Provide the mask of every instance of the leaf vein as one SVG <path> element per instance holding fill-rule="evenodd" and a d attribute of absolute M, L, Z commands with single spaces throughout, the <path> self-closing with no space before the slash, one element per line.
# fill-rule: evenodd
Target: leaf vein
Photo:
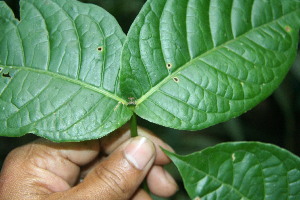
<path fill-rule="evenodd" d="M 23 105 L 20 107 L 16 107 L 20 110 L 19 111 L 15 113 L 11 115 L 8 119 L 9 119 L 13 117 L 18 114 L 18 112 L 22 109 L 28 105 L 33 101 L 36 99 L 38 99 L 41 94 L 49 87 L 51 81 L 49 81 L 45 87 L 38 93 L 34 96 L 36 97 L 34 97 L 28 101 Z M 28 77 L 28 73 L 27 72 L 26 77 Z M 25 82 L 25 79 L 24 80 Z"/>
<path fill-rule="evenodd" d="M 150 101 L 158 107 L 164 110 L 168 113 L 173 116 L 174 119 L 178 119 L 180 124 L 182 124 L 183 120 L 179 118 L 174 114 L 172 113 L 164 107 L 163 107 L 156 102 L 154 101 L 150 98 L 151 99 L 147 99 Z"/>
<path fill-rule="evenodd" d="M 69 125 L 71 126 L 65 128 L 63 131 L 67 131 L 73 127 L 75 125 L 83 120 L 93 111 L 95 111 L 96 107 L 100 104 L 103 98 L 105 98 L 104 94 L 87 112 L 76 121 L 71 124 L 73 125 Z"/>
<path fill-rule="evenodd" d="M 179 160 L 189 167 L 195 171 L 199 173 L 209 177 L 216 181 L 217 182 L 222 183 L 220 184 L 230 188 L 236 192 L 238 194 L 248 200 L 251 200 L 249 199 L 243 194 L 234 187 L 224 182 L 216 177 L 197 168 L 190 164 L 190 163 L 182 161 L 183 160 Z"/>
<path fill-rule="evenodd" d="M 98 129 L 103 127 L 108 120 L 109 120 L 111 115 L 115 112 L 114 109 L 110 109 L 110 112 L 107 116 L 102 122 L 102 126 L 99 126 L 87 133 L 88 134 L 94 132 Z"/>
<path fill-rule="evenodd" d="M 79 61 L 78 65 L 79 63 L 77 71 L 78 74 L 78 70 L 79 72 L 82 64 L 82 47 L 80 38 L 78 32 L 77 27 L 74 21 L 70 15 L 70 14 L 66 12 L 68 11 L 65 11 L 63 7 L 59 7 L 61 6 L 57 3 L 58 2 L 52 1 L 57 6 L 62 9 L 61 10 L 69 20 L 72 24 L 74 28 L 75 33 L 77 38 L 78 50 L 80 51 L 79 54 L 78 63 Z M 61 67 L 60 65 L 59 68 Z"/>
<path fill-rule="evenodd" d="M 179 102 L 186 105 L 191 108 L 195 110 L 200 111 L 204 113 L 204 112 L 206 113 L 210 113 L 204 110 L 199 108 L 187 103 L 187 102 L 173 96 L 172 95 L 165 92 L 161 90 L 157 91 L 161 93 L 164 95 L 166 95 L 166 96 Z"/>
<path fill-rule="evenodd" d="M 48 41 L 48 57 L 47 61 L 46 70 L 48 70 L 50 63 L 50 58 L 51 56 L 50 45 L 51 47 L 50 42 L 50 38 L 48 26 L 44 17 L 40 10 L 32 3 L 28 1 L 25 1 L 25 3 L 30 3 L 28 4 L 32 5 L 33 8 L 38 11 L 40 15 L 43 20 L 44 24 L 46 28 Z M 33 63 L 33 58 L 31 61 L 31 65 L 30 63 L 31 67 Z M 23 66 L 25 66 L 24 64 Z M 25 52 L 24 53 L 25 55 Z"/>
<path fill-rule="evenodd" d="M 197 60 L 201 59 L 202 58 L 210 53 L 218 50 L 227 45 L 236 41 L 236 39 L 241 38 L 247 38 L 247 34 L 254 31 L 261 29 L 263 27 L 269 26 L 268 25 L 280 20 L 281 18 L 286 16 L 287 15 L 292 14 L 297 11 L 297 9 L 275 20 L 273 20 L 265 24 L 263 24 L 249 31 L 248 31 L 241 35 L 237 37 L 233 40 L 233 39 L 226 42 L 202 54 L 197 57 L 196 57 L 177 69 L 173 74 L 173 76 L 168 76 L 152 88 L 142 96 L 136 101 L 136 105 L 140 104 L 155 92 L 161 87 L 165 84 L 174 76 L 175 76 L 183 70 L 188 67 Z"/>
<path fill-rule="evenodd" d="M 123 99 L 118 96 L 107 91 L 101 88 L 96 87 L 87 83 L 83 82 L 79 80 L 76 80 L 66 76 L 49 71 L 42 70 L 34 68 L 19 66 L 10 66 L 10 68 L 14 68 L 20 70 L 30 71 L 33 72 L 47 75 L 51 77 L 56 78 L 72 83 L 88 89 L 104 95 L 110 97 L 110 98 L 127 105 L 127 102 Z M 7 68 L 7 66 L 4 66 L 0 65 L 0 67 Z"/>
<path fill-rule="evenodd" d="M 77 91 L 72 95 L 63 103 L 58 107 L 51 112 L 46 115 L 45 115 L 39 119 L 35 121 L 30 121 L 32 122 L 24 126 L 27 127 L 33 124 L 36 124 L 49 116 L 53 114 L 63 107 L 68 102 L 72 99 L 80 92 L 82 88 L 79 88 L 78 91 Z"/>
<path fill-rule="evenodd" d="M 2 95 L 4 91 L 8 88 L 9 84 L 12 82 L 13 78 L 12 76 L 6 84 L 6 85 L 2 90 L 1 92 L 0 90 L 0 97 Z M 16 71 L 14 75 L 15 77 L 19 71 Z M 4 67 L 2 66 L 0 65 L 0 67 Z"/>

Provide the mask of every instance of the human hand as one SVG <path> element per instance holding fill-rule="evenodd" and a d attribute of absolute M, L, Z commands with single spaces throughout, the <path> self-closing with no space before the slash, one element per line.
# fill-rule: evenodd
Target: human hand
<path fill-rule="evenodd" d="M 159 196 L 166 197 L 173 195 L 177 191 L 177 186 L 173 178 L 161 167 L 170 162 L 169 158 L 162 152 L 159 146 L 172 151 L 171 148 L 149 132 L 143 129 L 138 130 L 140 136 L 131 139 L 128 129 L 121 128 L 108 136 L 98 140 L 88 141 L 77 143 L 53 143 L 44 139 L 40 139 L 24 146 L 15 149 L 8 155 L 2 169 L 0 176 L 0 194 L 1 200 L 56 200 L 60 199 L 77 200 L 124 200 L 128 199 L 139 200 L 147 200 L 152 198 L 143 190 L 138 188 L 146 176 L 148 185 L 151 192 Z"/>

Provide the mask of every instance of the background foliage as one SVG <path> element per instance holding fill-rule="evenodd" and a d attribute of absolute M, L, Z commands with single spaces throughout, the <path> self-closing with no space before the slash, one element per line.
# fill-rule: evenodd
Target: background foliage
<path fill-rule="evenodd" d="M 227 141 L 258 141 L 276 144 L 300 156 L 300 140 L 298 139 L 300 135 L 300 52 L 298 49 L 298 55 L 293 67 L 284 81 L 274 94 L 250 111 L 243 115 L 235 119 L 206 129 L 201 131 L 193 132 L 175 130 L 152 124 L 141 119 L 137 119 L 139 124 L 152 130 L 175 149 L 178 154 L 188 154 L 219 143 Z M 83 2 L 96 4 L 102 7 L 115 16 L 125 32 L 126 33 L 143 4 L 146 0 L 80 0 Z M 12 138 L 0 137 L 0 168 L 6 156 L 11 149 L 34 140 L 37 136 L 29 135 L 18 138 Z M 12 7 L 18 18 L 18 0 L 5 0 L 10 7 Z M 188 199 L 183 189 L 170 199 L 178 199 L 183 200 Z M 183 187 L 179 176 L 173 165 L 167 166 L 177 179 L 181 187 Z"/>

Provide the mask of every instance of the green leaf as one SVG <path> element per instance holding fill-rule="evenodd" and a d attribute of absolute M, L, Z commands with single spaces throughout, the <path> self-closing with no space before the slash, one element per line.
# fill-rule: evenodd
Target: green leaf
<path fill-rule="evenodd" d="M 21 21 L 16 20 L 13 13 L 3 1 L 0 2 L 0 104 L 0 136 L 20 136 L 26 133 L 32 133 L 56 141 L 76 141 L 92 139 L 101 137 L 119 127 L 130 119 L 132 112 L 127 108 L 125 100 L 119 97 L 118 87 L 119 83 L 118 78 L 121 50 L 126 36 L 122 31 L 115 19 L 104 10 L 94 5 L 81 3 L 74 0 L 20 0 Z"/>
<path fill-rule="evenodd" d="M 166 152 L 178 168 L 184 182 L 185 187 L 191 199 L 212 200 L 284 200 L 295 200 L 300 199 L 300 158 L 285 150 L 273 145 L 254 142 L 238 142 L 236 143 L 224 143 L 187 156 L 181 156 Z"/>
<path fill-rule="evenodd" d="M 161 125 L 178 129 L 197 130 L 225 121 L 242 114 L 256 105 L 270 95 L 279 85 L 287 73 L 295 58 L 298 41 L 298 34 L 300 23 L 300 0 L 249 0 L 245 1 L 231 0 L 148 0 L 132 25 L 125 42 L 122 54 L 121 78 L 121 91 L 124 98 L 134 99 L 136 106 L 135 112 L 141 117 L 147 120 Z"/>

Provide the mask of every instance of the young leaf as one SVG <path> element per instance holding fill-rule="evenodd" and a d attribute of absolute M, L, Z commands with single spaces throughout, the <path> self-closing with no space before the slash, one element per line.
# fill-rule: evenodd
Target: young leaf
<path fill-rule="evenodd" d="M 185 187 L 191 199 L 212 200 L 241 200 L 261 200 L 265 199 L 272 200 L 293 200 L 300 199 L 300 158 L 285 150 L 272 145 L 254 142 L 239 142 L 237 143 L 224 143 L 187 156 L 181 156 L 166 152 L 170 157 L 177 167 L 183 179 Z"/>
<path fill-rule="evenodd" d="M 123 97 L 135 99 L 136 108 L 135 112 L 141 117 L 152 122 L 177 129 L 198 130 L 240 115 L 250 109 L 270 95 L 278 86 L 285 76 L 295 58 L 298 41 L 298 34 L 300 23 L 300 0 L 249 0 L 245 1 L 229 0 L 148 0 L 130 29 L 122 51 L 121 82 L 121 90 Z"/>
<path fill-rule="evenodd" d="M 104 10 L 94 5 L 80 3 L 74 0 L 20 0 L 21 21 L 16 20 L 13 13 L 3 1 L 0 2 L 0 108 L 0 135 L 9 136 L 18 136 L 28 133 L 33 133 L 55 141 L 77 141 L 98 138 L 112 131 L 128 121 L 132 113 L 126 106 L 126 101 L 118 96 L 118 79 L 120 56 L 125 35 L 114 18 Z"/>

